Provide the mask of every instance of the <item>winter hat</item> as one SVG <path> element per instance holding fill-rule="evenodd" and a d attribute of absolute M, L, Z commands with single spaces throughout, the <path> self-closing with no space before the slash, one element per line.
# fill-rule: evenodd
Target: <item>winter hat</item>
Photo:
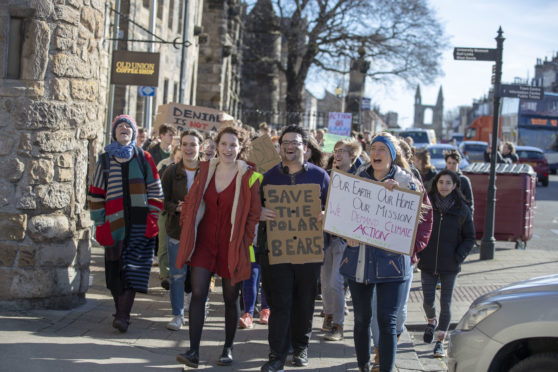
<path fill-rule="evenodd" d="M 381 142 L 387 146 L 391 156 L 392 162 L 395 161 L 396 157 L 396 150 L 394 145 L 387 137 L 380 135 L 374 138 L 371 144 L 373 144 L 377 142 Z"/>
<path fill-rule="evenodd" d="M 119 115 L 113 120 L 111 128 L 111 135 L 112 141 L 116 141 L 116 133 L 115 133 L 117 125 L 120 123 L 125 122 L 131 125 L 133 132 L 132 137 L 131 144 L 135 144 L 138 131 L 137 125 L 132 117 L 127 115 Z"/>

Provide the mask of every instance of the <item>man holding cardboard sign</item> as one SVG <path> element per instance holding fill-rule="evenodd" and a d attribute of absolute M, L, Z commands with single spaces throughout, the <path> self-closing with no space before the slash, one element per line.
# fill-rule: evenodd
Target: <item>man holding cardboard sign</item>
<path fill-rule="evenodd" d="M 269 361 L 262 366 L 261 371 L 278 371 L 283 369 L 290 344 L 294 347 L 293 365 L 304 366 L 308 364 L 308 346 L 311 334 L 315 298 L 320 268 L 323 257 L 323 236 L 321 224 L 322 210 L 326 199 L 329 181 L 329 176 L 323 169 L 304 161 L 309 135 L 304 128 L 294 125 L 290 125 L 284 129 L 279 139 L 281 162 L 264 174 L 262 185 L 264 192 L 264 206 L 261 213 L 261 221 L 258 236 L 258 260 L 262 267 L 262 281 L 266 297 L 271 308 L 268 339 L 270 348 Z"/>

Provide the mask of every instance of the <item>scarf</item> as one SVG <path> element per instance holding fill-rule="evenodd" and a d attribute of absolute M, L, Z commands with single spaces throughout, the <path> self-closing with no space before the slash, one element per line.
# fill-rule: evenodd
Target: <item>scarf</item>
<path fill-rule="evenodd" d="M 111 156 L 124 159 L 130 159 L 133 155 L 134 148 L 135 142 L 133 141 L 129 144 L 125 146 L 121 145 L 118 141 L 114 141 L 103 149 Z"/>
<path fill-rule="evenodd" d="M 442 213 L 446 213 L 455 203 L 455 196 L 453 192 L 451 194 L 444 198 L 441 197 L 439 193 L 435 193 L 435 202 L 436 206 L 439 210 Z"/>

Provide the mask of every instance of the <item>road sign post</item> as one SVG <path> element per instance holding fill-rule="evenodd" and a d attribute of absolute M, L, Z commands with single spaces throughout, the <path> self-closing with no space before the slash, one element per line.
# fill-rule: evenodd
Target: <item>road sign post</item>
<path fill-rule="evenodd" d="M 483 48 L 454 48 L 454 60 L 477 61 L 495 61 L 493 68 L 492 83 L 494 86 L 494 105 L 491 153 L 489 184 L 487 196 L 484 231 L 481 241 L 480 254 L 480 260 L 493 259 L 495 249 L 494 226 L 496 191 L 495 181 L 496 175 L 495 169 L 496 165 L 497 142 L 498 138 L 499 109 L 501 93 L 500 89 L 502 69 L 503 41 L 505 40 L 502 35 L 503 33 L 501 26 L 498 31 L 498 35 L 495 39 L 497 44 L 497 49 Z"/>

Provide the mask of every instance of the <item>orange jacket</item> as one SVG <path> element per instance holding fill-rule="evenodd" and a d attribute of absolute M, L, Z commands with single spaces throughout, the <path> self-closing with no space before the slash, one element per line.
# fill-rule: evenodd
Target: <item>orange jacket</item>
<path fill-rule="evenodd" d="M 248 279 L 251 273 L 251 266 L 249 248 L 253 241 L 255 233 L 255 227 L 259 220 L 261 210 L 260 187 L 261 175 L 253 171 L 247 163 L 241 160 L 236 160 L 238 172 L 236 179 L 236 184 L 231 217 L 232 228 L 228 256 L 228 266 L 232 284 Z M 176 263 L 176 267 L 181 268 L 185 264 L 189 263 L 195 249 L 198 226 L 205 212 L 205 204 L 203 197 L 219 162 L 218 157 L 206 162 L 200 163 L 200 170 L 186 197 L 182 207 L 180 219 L 181 231 L 179 248 Z"/>

